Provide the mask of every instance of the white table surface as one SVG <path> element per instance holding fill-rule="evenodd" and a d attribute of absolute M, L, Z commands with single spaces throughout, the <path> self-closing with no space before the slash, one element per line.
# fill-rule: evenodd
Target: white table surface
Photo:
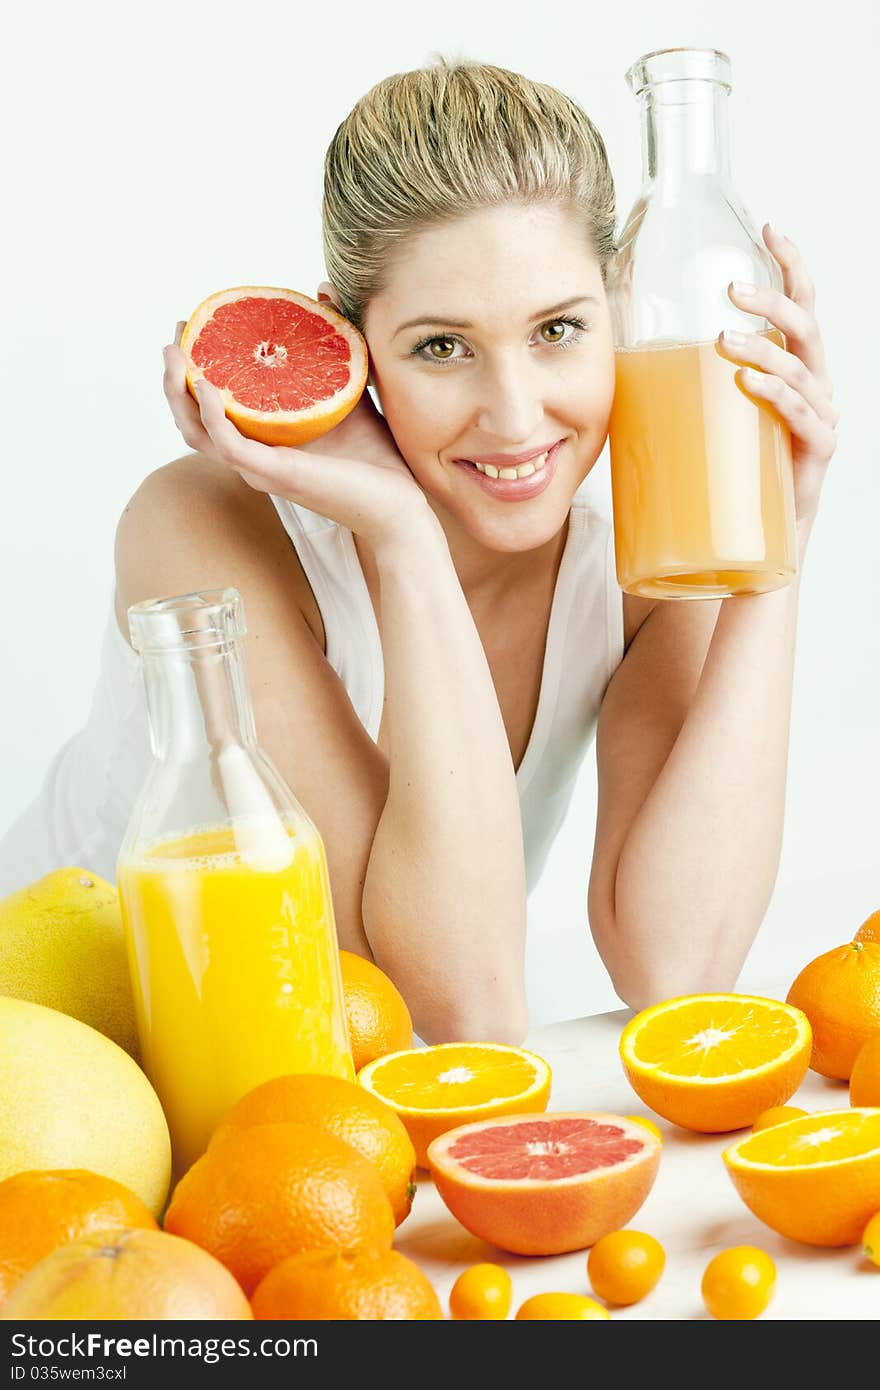
<path fill-rule="evenodd" d="M 579 1110 L 643 1116 L 653 1119 L 663 1134 L 664 1146 L 658 1173 L 649 1196 L 627 1226 L 656 1236 L 666 1251 L 666 1269 L 654 1290 L 643 1300 L 627 1307 L 609 1307 L 612 1318 L 677 1320 L 709 1319 L 700 1294 L 702 1273 L 712 1256 L 730 1246 L 749 1244 L 767 1251 L 777 1266 L 776 1294 L 762 1318 L 780 1320 L 856 1320 L 880 1318 L 880 1270 L 865 1259 L 858 1246 L 829 1249 L 804 1245 L 782 1237 L 761 1223 L 739 1198 L 720 1156 L 723 1149 L 746 1131 L 706 1136 L 686 1131 L 649 1112 L 632 1089 L 622 1069 L 617 1050 L 620 1032 L 633 1013 L 623 1009 L 534 1029 L 524 1044 L 549 1061 L 553 1078 L 548 1111 Z M 415 1261 L 431 1279 L 448 1318 L 448 1294 L 458 1274 L 473 1263 L 490 1261 L 507 1267 L 513 1280 L 511 1319 L 525 1298 L 540 1292 L 565 1291 L 593 1296 L 586 1273 L 587 1251 L 537 1258 L 508 1254 L 471 1235 L 451 1214 L 434 1187 L 430 1174 L 419 1170 L 417 1190 L 410 1215 L 396 1233 L 395 1248 Z M 849 1106 L 848 1087 L 810 1071 L 790 1103 L 812 1111 Z M 784 998 L 777 984 L 761 992 L 769 997 Z"/>

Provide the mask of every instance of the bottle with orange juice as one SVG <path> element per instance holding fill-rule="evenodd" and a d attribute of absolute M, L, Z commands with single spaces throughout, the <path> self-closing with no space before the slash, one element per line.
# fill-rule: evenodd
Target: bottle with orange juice
<path fill-rule="evenodd" d="M 354 1079 L 326 857 L 320 834 L 258 744 L 241 643 L 246 628 L 240 593 L 230 587 L 142 602 L 127 610 L 133 647 L 140 653 L 149 715 L 153 759 L 118 856 L 117 877 L 144 1067 L 164 1107 L 171 1135 L 176 1178 L 205 1150 L 213 1129 L 228 1108 L 255 1085 L 286 1072 L 322 1072 Z"/>
<path fill-rule="evenodd" d="M 771 408 L 751 402 L 734 379 L 738 365 L 720 355 L 715 340 L 724 328 L 763 335 L 784 347 L 783 335 L 763 318 L 740 311 L 727 295 L 731 280 L 783 288 L 779 268 L 755 232 L 731 182 L 727 102 L 731 86 L 730 58 L 713 49 L 669 49 L 643 55 L 625 75 L 640 105 L 644 186 L 620 235 L 608 278 L 608 295 L 616 336 L 616 390 L 609 431 L 613 512 L 618 582 L 629 593 L 656 598 L 713 598 L 764 592 L 787 584 L 796 572 L 797 559 L 790 431 Z"/>

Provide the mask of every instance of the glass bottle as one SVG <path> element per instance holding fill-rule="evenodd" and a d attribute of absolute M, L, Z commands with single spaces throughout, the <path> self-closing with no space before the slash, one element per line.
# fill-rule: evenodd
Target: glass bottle
<path fill-rule="evenodd" d="M 144 1067 L 162 1103 L 171 1132 L 175 1178 L 201 1154 L 222 1114 L 249 1089 L 274 1076 L 294 1072 L 324 1072 L 354 1080 L 335 927 L 324 847 L 318 831 L 257 742 L 241 639 L 246 630 L 241 595 L 232 587 L 143 602 L 127 610 L 132 643 L 141 656 L 154 758 L 131 816 L 117 862 L 117 877 Z"/>
<path fill-rule="evenodd" d="M 625 76 L 640 105 L 644 186 L 621 232 L 608 274 L 608 294 L 615 334 L 616 388 L 609 432 L 612 494 L 618 582 L 629 593 L 658 598 L 713 598 L 768 591 L 788 583 L 796 571 L 797 558 L 790 432 L 771 408 L 751 402 L 734 379 L 738 366 L 718 353 L 715 340 L 723 328 L 761 334 L 784 347 L 784 336 L 763 318 L 739 311 L 727 294 L 731 280 L 783 288 L 778 266 L 757 234 L 731 183 L 728 131 L 729 57 L 714 49 L 670 49 L 643 55 Z"/>

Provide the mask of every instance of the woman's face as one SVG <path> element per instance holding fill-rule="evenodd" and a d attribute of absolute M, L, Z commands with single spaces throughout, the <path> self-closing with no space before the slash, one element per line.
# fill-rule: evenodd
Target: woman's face
<path fill-rule="evenodd" d="M 515 551 L 537 547 L 558 533 L 568 513 L 572 496 L 597 459 L 605 441 L 614 388 L 614 362 L 612 329 L 599 264 L 573 214 L 556 207 L 509 205 L 487 209 L 411 237 L 394 260 L 386 289 L 368 303 L 364 328 L 370 352 L 372 378 L 384 415 L 404 459 L 441 516 L 445 512 L 478 542 L 494 550 Z M 513 467 L 526 476 L 501 477 Z"/>

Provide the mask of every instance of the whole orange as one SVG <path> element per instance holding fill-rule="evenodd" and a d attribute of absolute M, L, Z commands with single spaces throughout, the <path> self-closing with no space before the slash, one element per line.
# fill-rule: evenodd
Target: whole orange
<path fill-rule="evenodd" d="M 361 1154 L 336 1136 L 312 1125 L 283 1123 L 231 1128 L 223 1139 L 209 1147 L 176 1184 L 164 1220 L 165 1230 L 189 1239 L 210 1252 L 232 1272 L 249 1295 L 269 1269 L 287 1256 L 309 1249 L 361 1247 L 390 1248 L 395 1220 L 378 1172 Z"/>
<path fill-rule="evenodd" d="M 0 1306 L 19 1279 L 41 1259 L 59 1246 L 96 1231 L 118 1228 L 158 1229 L 156 1220 L 140 1198 L 126 1186 L 108 1177 L 86 1170 L 71 1169 L 20 1172 L 0 1182 Z"/>
<path fill-rule="evenodd" d="M 19 1281 L 0 1313 L 2 1320 L 253 1320 L 249 1303 L 231 1273 L 209 1254 L 188 1241 L 159 1230 L 131 1229 L 112 1231 L 97 1231 L 54 1249 Z"/>
<path fill-rule="evenodd" d="M 856 1056 L 871 1034 L 880 1030 L 880 943 L 853 941 L 817 956 L 801 970 L 788 992 L 787 1002 L 799 1008 L 807 1015 L 814 1033 L 810 1068 L 827 1077 L 849 1080 Z"/>
<path fill-rule="evenodd" d="M 437 1295 L 426 1275 L 412 1260 L 393 1250 L 349 1250 L 345 1251 L 310 1251 L 284 1259 L 265 1276 L 253 1294 L 252 1307 L 256 1320 L 441 1320 L 442 1312 Z"/>
<path fill-rule="evenodd" d="M 880 1030 L 871 1036 L 860 1049 L 854 1062 L 850 1079 L 850 1102 L 853 1107 L 880 1107 Z"/>
<path fill-rule="evenodd" d="M 388 976 L 374 963 L 352 952 L 340 950 L 339 954 L 344 994 L 345 1009 L 355 1070 L 359 1070 L 369 1062 L 381 1056 L 413 1046 L 413 1030 L 412 1019 L 403 997 Z"/>
<path fill-rule="evenodd" d="M 257 1086 L 240 1099 L 225 1116 L 214 1132 L 210 1143 L 221 1141 L 231 1129 L 266 1123 L 294 1122 L 315 1125 L 347 1142 L 376 1167 L 394 1212 L 395 1224 L 399 1225 L 409 1213 L 415 1192 L 416 1155 L 412 1142 L 402 1121 L 394 1110 L 355 1082 L 328 1075 L 303 1073 L 279 1076 Z"/>
<path fill-rule="evenodd" d="M 865 942 L 880 942 L 880 909 L 871 914 L 859 927 L 854 936 L 854 940 Z"/>

